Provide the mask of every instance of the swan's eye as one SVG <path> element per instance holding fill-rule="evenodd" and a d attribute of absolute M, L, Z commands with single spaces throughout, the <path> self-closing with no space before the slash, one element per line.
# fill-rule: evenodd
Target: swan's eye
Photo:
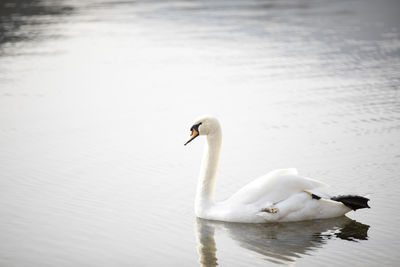
<path fill-rule="evenodd" d="M 190 131 L 194 132 L 192 131 L 195 130 L 198 132 L 200 131 L 198 129 L 199 127 L 202 123 L 200 121 L 200 123 L 193 125 L 190 130 Z"/>

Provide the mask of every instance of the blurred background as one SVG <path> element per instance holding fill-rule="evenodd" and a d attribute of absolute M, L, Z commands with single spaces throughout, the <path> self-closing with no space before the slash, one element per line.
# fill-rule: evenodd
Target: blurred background
<path fill-rule="evenodd" d="M 0 266 L 199 266 L 273 266 L 277 264 L 304 266 L 395 266 L 400 262 L 398 221 L 400 153 L 400 3 L 396 0 L 164 0 L 135 1 L 131 0 L 1 0 L 0 5 L 0 240 Z M 276 168 L 297 167 L 300 173 L 332 185 L 331 192 L 369 194 L 371 209 L 349 213 L 347 218 L 301 223 L 250 226 L 206 222 L 194 219 L 193 204 L 204 141 L 199 138 L 184 148 L 193 121 L 201 114 L 212 114 L 221 119 L 223 142 L 215 199 L 223 200 L 251 180 Z"/>

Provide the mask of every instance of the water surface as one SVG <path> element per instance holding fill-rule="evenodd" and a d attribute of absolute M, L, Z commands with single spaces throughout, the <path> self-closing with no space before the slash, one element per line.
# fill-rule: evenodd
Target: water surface
<path fill-rule="evenodd" d="M 0 251 L 0 266 L 180 266 L 273 266 L 277 264 L 303 266 L 394 266 L 399 264 L 398 248 L 400 244 L 397 222 L 400 218 L 397 206 L 399 200 L 400 142 L 400 37 L 399 4 L 393 0 L 374 1 L 370 0 L 232 1 L 123 1 L 103 0 L 77 1 L 5 0 L 0 3 Z M 192 208 L 204 140 L 199 139 L 184 148 L 193 120 L 204 112 L 220 117 L 224 136 L 215 198 L 222 200 L 256 177 L 276 168 L 297 167 L 300 173 L 332 185 L 331 192 L 370 194 L 372 209 L 349 213 L 348 217 L 319 221 L 252 226 L 196 220 Z"/>

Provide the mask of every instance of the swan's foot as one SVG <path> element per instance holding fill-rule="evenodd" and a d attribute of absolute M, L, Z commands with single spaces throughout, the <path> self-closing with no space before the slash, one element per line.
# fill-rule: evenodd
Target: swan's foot
<path fill-rule="evenodd" d="M 265 212 L 272 213 L 274 214 L 279 212 L 279 209 L 278 208 L 270 207 L 266 207 L 268 208 L 264 208 L 260 211 Z"/>

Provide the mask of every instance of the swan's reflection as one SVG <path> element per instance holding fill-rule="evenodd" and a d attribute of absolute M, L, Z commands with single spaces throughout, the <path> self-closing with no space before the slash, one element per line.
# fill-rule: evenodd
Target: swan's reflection
<path fill-rule="evenodd" d="M 242 247 L 258 253 L 266 257 L 266 259 L 273 262 L 286 263 L 294 262 L 298 258 L 316 249 L 321 247 L 332 238 L 337 238 L 354 241 L 367 239 L 367 234 L 369 226 L 350 219 L 344 216 L 338 218 L 288 223 L 258 224 L 250 224 L 234 223 L 210 221 L 197 218 L 197 230 L 198 250 L 202 266 L 218 266 L 216 254 L 217 248 L 214 238 L 214 233 L 215 229 L 222 229 L 226 231 L 232 239 L 236 241 Z"/>

